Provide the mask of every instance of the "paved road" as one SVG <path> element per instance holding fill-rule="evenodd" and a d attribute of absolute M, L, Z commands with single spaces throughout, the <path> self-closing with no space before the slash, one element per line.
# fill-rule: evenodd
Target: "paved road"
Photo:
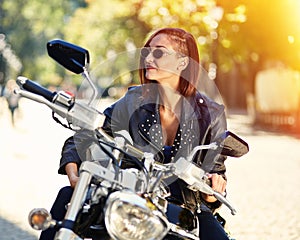
<path fill-rule="evenodd" d="M 1 163 L 0 186 L 0 240 L 10 240 L 14 239 L 23 240 L 32 240 L 37 239 L 38 232 L 31 230 L 27 222 L 27 218 L 29 211 L 35 207 L 50 207 L 59 187 L 67 183 L 66 179 L 62 176 L 57 175 L 57 167 L 60 154 L 60 148 L 65 140 L 71 133 L 70 131 L 61 127 L 53 121 L 51 121 L 51 111 L 44 106 L 24 100 L 21 104 L 20 110 L 17 114 L 15 127 L 12 127 L 8 113 L 0 101 L 0 159 Z"/>
<path fill-rule="evenodd" d="M 222 208 L 221 213 L 226 217 L 230 231 L 237 240 L 293 240 L 300 239 L 300 219 L 298 215 L 300 211 L 300 140 L 289 136 L 254 130 L 250 126 L 248 117 L 242 114 L 229 114 L 228 127 L 248 142 L 250 146 L 250 152 L 241 159 L 231 159 L 227 160 L 228 190 L 228 199 L 237 206 L 238 212 L 236 216 L 231 216 L 227 208 Z M 8 113 L 0 98 L 0 159 L 1 163 L 0 186 L 0 240 L 36 240 L 39 233 L 30 229 L 27 223 L 28 212 L 35 207 L 50 207 L 58 189 L 67 183 L 66 178 L 56 174 L 57 166 L 60 155 L 60 149 L 65 139 L 72 133 L 62 128 L 51 120 L 51 113 L 46 107 L 26 100 L 21 103 L 21 110 L 18 114 L 15 127 L 12 127 L 8 117 Z"/>
<path fill-rule="evenodd" d="M 227 217 L 229 228 L 237 240 L 299 240 L 300 238 L 300 175 L 300 140 L 295 137 L 287 136 L 282 134 L 266 132 L 252 129 L 249 124 L 249 118 L 243 115 L 231 115 L 229 119 L 229 128 L 242 137 L 250 144 L 250 152 L 241 159 L 231 159 L 227 161 L 228 189 L 228 199 L 238 207 L 238 212 L 236 216 L 230 216 L 226 208 L 221 209 Z"/>

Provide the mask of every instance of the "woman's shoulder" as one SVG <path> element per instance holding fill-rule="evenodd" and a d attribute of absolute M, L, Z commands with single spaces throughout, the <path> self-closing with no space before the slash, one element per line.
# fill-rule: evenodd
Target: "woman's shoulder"
<path fill-rule="evenodd" d="M 136 104 L 141 97 L 142 95 L 142 89 L 140 85 L 136 85 L 136 86 L 129 86 L 126 92 L 121 98 L 117 100 L 109 107 L 104 111 L 107 112 L 110 108 L 110 110 L 115 109 L 120 109 L 125 110 Z"/>
<path fill-rule="evenodd" d="M 195 99 L 198 105 L 198 106 L 202 106 L 206 107 L 210 109 L 216 109 L 214 110 L 224 111 L 225 108 L 223 104 L 221 103 L 219 103 L 215 100 L 214 100 L 206 95 L 206 94 L 197 92 Z"/>
<path fill-rule="evenodd" d="M 132 102 L 136 102 L 138 100 L 142 98 L 143 94 L 142 90 L 142 86 L 138 85 L 133 85 L 135 86 L 129 86 L 127 90 L 123 97 L 116 102 L 126 102 L 127 104 Z"/>
<path fill-rule="evenodd" d="M 137 94 L 141 95 L 142 93 L 142 85 L 131 85 L 133 86 L 129 86 L 127 91 L 126 94 L 127 95 Z"/>
<path fill-rule="evenodd" d="M 200 116 L 208 119 L 212 122 L 218 121 L 219 119 L 223 119 L 225 115 L 225 106 L 222 104 L 221 104 L 204 94 L 197 94 L 196 99 L 197 104 L 199 113 L 200 113 Z"/>

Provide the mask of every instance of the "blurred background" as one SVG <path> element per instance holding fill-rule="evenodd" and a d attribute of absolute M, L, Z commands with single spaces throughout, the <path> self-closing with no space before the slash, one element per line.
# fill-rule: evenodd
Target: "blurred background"
<path fill-rule="evenodd" d="M 45 0 L 12 1 L 0 0 L 0 78 L 1 94 L 4 95 L 4 89 L 10 79 L 14 79 L 19 75 L 24 75 L 41 83 L 46 86 L 59 86 L 65 89 L 70 86 L 70 74 L 48 57 L 46 51 L 46 43 L 50 40 L 59 38 L 87 48 L 91 54 L 91 65 L 98 63 L 117 53 L 141 47 L 147 35 L 153 30 L 164 26 L 180 27 L 185 29 L 193 34 L 197 40 L 201 56 L 201 63 L 219 89 L 228 108 L 247 109 L 257 121 L 271 125 L 275 128 L 279 125 L 296 126 L 299 122 L 299 97 L 300 81 L 299 77 L 300 63 L 300 29 L 297 25 L 300 21 L 300 3 L 296 0 L 279 0 L 269 1 L 251 0 L 220 1 L 214 0 L 189 0 L 163 1 L 137 0 L 117 1 L 76 0 L 64 1 L 54 0 L 50 2 Z M 114 83 L 121 85 L 133 83 L 138 80 L 134 79 L 121 81 Z M 126 68 L 126 62 L 116 62 L 115 68 Z"/>
<path fill-rule="evenodd" d="M 0 192 L 0 226 L 8 226 L 12 229 L 17 225 L 26 230 L 22 238 L 4 237 L 13 234 L 14 230 L 8 234 L 0 233 L 0 239 L 35 239 L 32 234 L 26 235 L 29 230 L 25 227 L 26 220 L 17 220 L 29 210 L 18 212 L 20 205 L 16 208 L 20 199 L 30 202 L 30 206 L 36 203 L 50 207 L 59 185 L 66 183 L 56 172 L 62 144 L 70 132 L 50 122 L 51 113 L 27 102 L 12 93 L 17 75 L 23 75 L 49 88 L 60 88 L 66 90 L 76 91 L 80 84 L 73 76 L 48 57 L 45 44 L 51 39 L 63 39 L 88 49 L 91 55 L 91 65 L 104 61 L 115 54 L 141 47 L 149 32 L 161 27 L 177 27 L 184 28 L 195 36 L 200 52 L 201 64 L 218 88 L 228 111 L 229 125 L 248 140 L 254 159 L 259 157 L 264 170 L 256 172 L 261 182 L 265 180 L 271 184 L 270 178 L 275 179 L 286 177 L 286 184 L 292 187 L 284 195 L 292 194 L 287 200 L 296 202 L 287 209 L 293 215 L 299 200 L 299 179 L 297 172 L 300 168 L 300 156 L 297 152 L 300 118 L 300 2 L 296 0 L 251 0 L 166 0 L 162 1 L 150 0 L 115 0 L 109 1 L 85 0 L 53 1 L 39 0 L 0 0 L 0 161 L 5 173 L 1 175 Z M 300 234 L 299 217 L 291 222 L 293 230 L 289 237 L 277 233 L 278 239 L 299 239 Z M 116 89 L 137 83 L 137 79 L 118 78 L 114 83 Z M 246 166 L 232 165 L 230 174 L 244 178 L 240 171 L 253 167 L 244 162 Z M 257 230 L 254 226 L 251 231 L 235 230 L 242 239 L 251 239 Z M 287 154 L 290 159 L 288 170 L 284 172 L 285 167 L 278 164 Z M 51 182 L 29 181 L 36 173 L 39 178 L 47 178 Z M 273 230 L 264 230 L 262 239 L 277 239 L 269 236 Z M 114 68 L 126 69 L 126 62 L 116 62 Z M 271 201 L 277 197 L 278 192 L 274 191 L 267 199 Z M 250 226 L 256 216 L 246 221 L 243 228 Z M 123 92 L 107 91 L 114 94 L 109 97 L 119 97 Z M 32 199 L 25 192 L 30 189 L 36 193 Z M 238 191 L 246 190 L 233 183 L 232 188 Z M 47 190 L 47 194 L 37 195 L 40 188 Z M 267 209 L 273 212 L 286 202 L 276 203 L 275 210 Z M 28 180 L 28 184 L 19 188 L 19 182 L 24 183 L 24 178 Z M 243 203 L 244 199 L 236 197 L 237 202 Z M 46 135 L 45 142 L 41 142 L 42 134 Z M 42 154 L 44 163 L 37 162 Z M 275 220 L 267 223 L 266 227 L 274 224 Z M 273 176 L 266 176 L 266 172 L 273 172 Z M 48 170 L 46 176 L 44 171 L 40 172 L 41 168 Z M 242 220 L 238 218 L 234 226 Z M 281 168 L 275 170 L 269 166 Z M 292 174 L 294 181 L 289 181 Z M 277 228 L 283 228 L 280 223 Z"/>

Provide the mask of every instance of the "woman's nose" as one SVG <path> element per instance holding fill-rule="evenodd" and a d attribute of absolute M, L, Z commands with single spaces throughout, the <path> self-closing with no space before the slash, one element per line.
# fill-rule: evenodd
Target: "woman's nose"
<path fill-rule="evenodd" d="M 154 62 L 154 58 L 152 52 L 150 52 L 145 59 L 145 62 L 148 63 L 153 63 Z"/>

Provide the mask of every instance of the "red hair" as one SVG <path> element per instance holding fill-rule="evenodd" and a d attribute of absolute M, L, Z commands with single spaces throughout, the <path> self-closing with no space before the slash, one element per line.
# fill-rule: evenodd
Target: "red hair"
<path fill-rule="evenodd" d="M 179 87 L 178 91 L 184 96 L 190 96 L 194 95 L 196 91 L 199 74 L 199 55 L 197 45 L 193 35 L 180 28 L 162 28 L 152 34 L 146 42 L 144 47 L 149 47 L 151 42 L 154 37 L 160 34 L 166 34 L 172 42 L 176 43 L 175 50 L 179 53 L 185 56 L 189 57 L 189 61 L 188 65 L 181 73 L 179 83 Z M 145 77 L 145 66 L 144 59 L 140 57 L 139 77 L 140 77 L 141 84 L 146 84 L 152 82 Z"/>

